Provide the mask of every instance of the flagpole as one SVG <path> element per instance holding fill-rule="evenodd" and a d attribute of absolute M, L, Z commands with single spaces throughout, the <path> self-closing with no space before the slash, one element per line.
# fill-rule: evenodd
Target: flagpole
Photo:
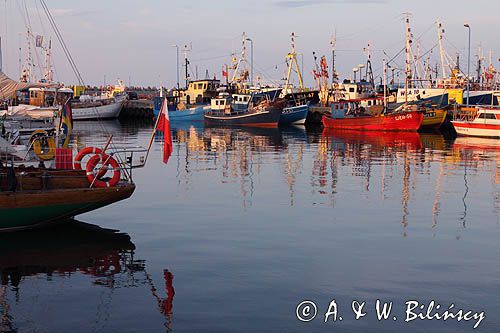
<path fill-rule="evenodd" d="M 165 99 L 164 99 L 161 107 L 160 112 L 157 117 L 154 128 L 151 134 L 151 136 L 148 147 L 144 163 L 144 165 L 146 164 L 149 154 L 151 148 L 153 143 L 154 139 L 159 123 L 159 121 L 162 116 L 164 111 L 164 107 Z"/>

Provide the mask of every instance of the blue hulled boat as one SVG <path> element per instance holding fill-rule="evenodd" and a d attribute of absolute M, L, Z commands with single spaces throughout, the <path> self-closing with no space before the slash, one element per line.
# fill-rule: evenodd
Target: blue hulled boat
<path fill-rule="evenodd" d="M 294 106 L 285 107 L 282 112 L 280 117 L 279 124 L 305 124 L 306 120 L 309 110 L 309 101 L 305 104 Z"/>
<path fill-rule="evenodd" d="M 207 105 L 199 105 L 195 106 L 185 109 L 181 110 L 177 109 L 177 105 L 174 103 L 168 103 L 168 109 L 170 121 L 174 122 L 177 121 L 189 122 L 204 121 L 203 113 L 207 111 L 211 108 Z M 154 104 L 153 113 L 154 117 L 157 117 L 160 111 L 162 102 L 162 97 L 154 97 Z"/>

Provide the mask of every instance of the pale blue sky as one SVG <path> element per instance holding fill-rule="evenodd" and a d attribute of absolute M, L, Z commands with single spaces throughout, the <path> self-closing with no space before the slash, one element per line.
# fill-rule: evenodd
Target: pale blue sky
<path fill-rule="evenodd" d="M 310 73 L 313 65 L 312 51 L 330 56 L 330 39 L 336 28 L 337 34 L 337 66 L 342 78 L 350 76 L 353 67 L 367 60 L 362 50 L 369 42 L 373 46 L 373 68 L 379 75 L 383 50 L 392 56 L 404 47 L 404 22 L 402 13 L 410 11 L 415 41 L 421 36 L 422 49 L 427 50 L 437 44 L 436 19 L 440 18 L 446 30 L 445 50 L 454 58 L 457 51 L 463 52 L 462 65 L 466 64 L 467 31 L 462 24 L 469 23 L 472 29 L 472 71 L 475 67 L 475 57 L 479 44 L 483 46 L 485 55 L 491 48 L 495 65 L 499 54 L 497 31 L 500 20 L 500 2 L 483 0 L 400 1 L 394 0 L 266 0 L 243 1 L 227 0 L 156 1 L 103 0 L 70 1 L 46 0 L 86 82 L 90 84 L 101 84 L 105 74 L 108 84 L 120 76 L 127 84 L 130 76 L 132 84 L 153 85 L 163 84 L 170 87 L 176 83 L 176 53 L 171 44 L 192 44 L 191 61 L 193 73 L 198 68 L 199 77 L 203 79 L 207 68 L 211 76 L 220 74 L 222 65 L 230 62 L 230 55 L 233 50 L 239 55 L 242 31 L 254 40 L 254 55 L 256 74 L 276 81 L 283 76 L 283 63 L 290 46 L 289 34 L 293 31 L 298 35 L 296 43 L 297 51 L 304 54 L 304 72 L 308 84 L 313 85 Z M 18 78 L 19 34 L 25 31 L 21 8 L 27 7 L 34 32 L 54 36 L 38 0 L 0 0 L 0 33 L 2 37 L 4 71 L 13 77 Z M 54 48 L 54 61 L 56 68 L 56 79 L 70 84 L 76 80 L 57 43 Z M 440 58 L 436 47 L 431 55 L 435 62 Z"/>

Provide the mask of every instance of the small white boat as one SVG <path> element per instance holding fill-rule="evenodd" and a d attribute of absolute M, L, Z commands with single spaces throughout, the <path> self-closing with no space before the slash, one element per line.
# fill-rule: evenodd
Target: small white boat
<path fill-rule="evenodd" d="M 491 107 L 482 107 L 478 108 L 473 108 L 463 109 L 458 115 L 457 119 L 452 121 L 452 123 L 458 135 L 465 136 L 490 137 L 495 137 L 500 138 L 500 109 Z"/>
<path fill-rule="evenodd" d="M 113 97 L 99 98 L 87 98 L 83 96 L 80 97 L 81 102 L 72 103 L 72 114 L 74 120 L 85 120 L 108 119 L 114 119 L 119 117 L 123 106 L 126 99 L 126 95 L 118 95 Z"/>

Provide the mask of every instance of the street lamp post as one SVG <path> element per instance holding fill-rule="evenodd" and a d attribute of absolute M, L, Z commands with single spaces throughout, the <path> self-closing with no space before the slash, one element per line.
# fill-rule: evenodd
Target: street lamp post
<path fill-rule="evenodd" d="M 176 71 L 177 85 L 177 89 L 180 89 L 179 76 L 179 48 L 177 44 L 171 46 L 176 48 Z"/>
<path fill-rule="evenodd" d="M 246 38 L 246 41 L 249 41 L 251 44 L 251 84 L 253 87 L 254 83 L 254 53 L 253 48 L 254 50 L 253 44 L 253 40 L 250 38 Z"/>
<path fill-rule="evenodd" d="M 464 24 L 464 28 L 465 26 L 468 30 L 468 57 L 467 76 L 467 95 L 466 104 L 468 108 L 469 106 L 470 86 L 470 59 L 471 39 L 471 29 L 469 24 Z"/>

